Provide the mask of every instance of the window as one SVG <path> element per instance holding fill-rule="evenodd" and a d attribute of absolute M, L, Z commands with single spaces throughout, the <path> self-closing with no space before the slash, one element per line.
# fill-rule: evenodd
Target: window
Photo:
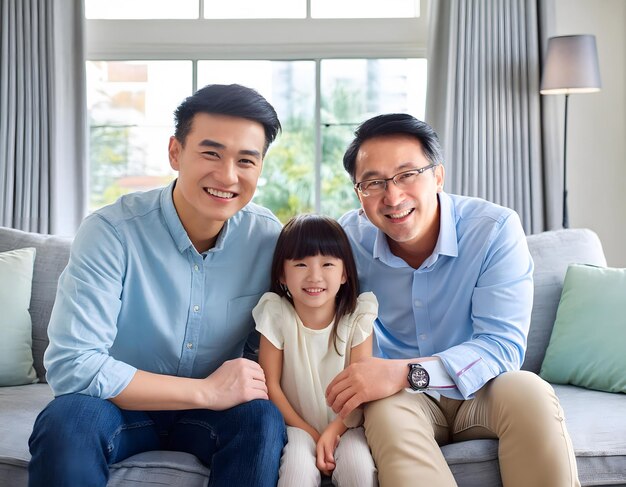
<path fill-rule="evenodd" d="M 414 0 L 389 0 L 389 10 L 400 5 L 399 18 L 328 19 L 331 3 L 325 0 L 276 0 L 265 2 L 238 0 L 219 4 L 213 0 L 149 1 L 149 9 L 142 0 L 86 0 L 88 99 L 91 138 L 90 161 L 91 189 L 90 206 L 92 210 L 111 202 L 125 192 L 162 186 L 176 177 L 168 162 L 167 142 L 173 131 L 173 111 L 183 98 L 205 84 L 235 82 L 255 88 L 276 107 L 284 130 L 268 152 L 254 201 L 270 208 L 283 222 L 298 212 L 317 211 L 336 217 L 359 205 L 342 165 L 342 156 L 356 126 L 370 116 L 391 111 L 407 112 L 423 119 L 426 92 L 425 25 Z M 290 18 L 259 19 L 260 14 L 249 5 L 263 4 L 266 13 L 275 8 Z M 378 2 L 359 1 L 359 13 L 365 17 L 377 15 Z M 304 5 L 304 13 L 289 10 L 285 5 Z M 143 11 L 154 17 L 148 20 L 133 20 Z M 125 14 L 127 19 L 117 19 L 114 6 Z M 195 8 L 195 18 L 181 18 L 188 15 Z M 176 4 L 176 12 L 166 10 Z M 242 18 L 232 19 L 239 12 Z"/>
<path fill-rule="evenodd" d="M 110 203 L 123 194 L 137 190 L 146 190 L 165 185 L 176 176 L 169 167 L 167 143 L 172 132 L 172 110 L 189 94 L 191 83 L 191 61 L 150 61 L 146 62 L 124 61 L 105 62 L 101 61 L 87 61 L 88 94 L 87 100 L 90 129 L 90 208 L 94 209 Z"/>
<path fill-rule="evenodd" d="M 342 0 L 338 2 L 334 0 L 289 0 L 231 0 L 227 2 L 220 0 L 85 0 L 85 15 L 87 19 L 194 19 L 198 18 L 217 19 L 260 19 L 307 18 L 307 8 L 311 11 L 310 18 L 403 18 L 420 17 L 420 0 L 387 0 L 383 2 L 372 0 Z"/>

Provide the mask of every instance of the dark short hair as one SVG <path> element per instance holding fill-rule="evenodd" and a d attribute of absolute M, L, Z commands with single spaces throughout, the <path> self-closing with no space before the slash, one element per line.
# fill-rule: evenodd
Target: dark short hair
<path fill-rule="evenodd" d="M 312 214 L 301 214 L 290 219 L 285 225 L 280 234 L 275 248 L 271 270 L 271 291 L 287 299 L 293 304 L 293 301 L 287 291 L 280 283 L 284 273 L 284 265 L 286 260 L 297 260 L 316 255 L 331 256 L 342 260 L 346 276 L 346 282 L 342 284 L 337 294 L 335 320 L 332 334 L 336 349 L 337 325 L 341 318 L 354 312 L 359 292 L 359 285 L 356 266 L 350 243 L 344 229 L 333 219 L 322 215 Z"/>
<path fill-rule="evenodd" d="M 348 147 L 343 158 L 343 166 L 355 183 L 356 158 L 362 144 L 366 141 L 373 138 L 391 135 L 406 135 L 416 138 L 421 144 L 425 156 L 431 164 L 440 164 L 444 160 L 438 136 L 432 127 L 425 122 L 419 120 L 409 114 L 393 113 L 376 116 L 365 121 L 355 131 L 355 137 Z"/>
<path fill-rule="evenodd" d="M 276 112 L 272 105 L 261 95 L 253 89 L 237 84 L 224 85 L 218 84 L 210 84 L 200 89 L 183 101 L 174 112 L 175 120 L 175 137 L 184 146 L 186 138 L 190 131 L 194 116 L 198 113 L 217 114 L 243 118 L 257 122 L 263 125 L 265 133 L 265 146 L 263 151 L 264 155 L 281 130 L 281 125 Z"/>

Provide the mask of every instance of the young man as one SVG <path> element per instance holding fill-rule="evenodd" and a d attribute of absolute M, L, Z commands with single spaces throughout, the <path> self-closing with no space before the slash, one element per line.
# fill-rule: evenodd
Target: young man
<path fill-rule="evenodd" d="M 374 291 L 380 303 L 376 332 L 377 357 L 352 365 L 337 376 L 327 389 L 327 402 L 344 417 L 357 406 L 365 402 L 365 429 L 379 472 L 380 486 L 452 486 L 457 485 L 438 446 L 454 441 L 478 438 L 499 438 L 500 470 L 504 486 L 578 486 L 575 458 L 558 401 L 551 387 L 536 375 L 519 370 L 524 357 L 533 297 L 532 273 L 533 265 L 517 213 L 480 199 L 446 194 L 443 189 L 445 175 L 438 138 L 430 126 L 406 114 L 392 114 L 375 117 L 361 124 L 344 157 L 344 165 L 353 180 L 362 208 L 346 214 L 341 221 L 353 244 L 363 291 Z"/>
<path fill-rule="evenodd" d="M 110 465 L 142 451 L 165 449 L 190 452 L 211 468 L 211 485 L 231 487 L 237 485 L 276 486 L 279 461 L 285 438 L 283 419 L 268 398 L 263 371 L 255 362 L 241 358 L 246 338 L 254 327 L 251 310 L 268 287 L 272 253 L 281 225 L 270 211 L 249 203 L 254 193 L 266 151 L 281 127 L 274 108 L 256 91 L 237 85 L 208 85 L 185 100 L 176 110 L 176 131 L 169 143 L 169 160 L 179 177 L 166 188 L 128 195 L 87 217 L 76 235 L 69 263 L 60 279 L 58 292 L 49 327 L 50 344 L 45 356 L 47 377 L 56 397 L 38 417 L 30 442 L 32 460 L 29 466 L 30 486 L 106 486 Z"/>

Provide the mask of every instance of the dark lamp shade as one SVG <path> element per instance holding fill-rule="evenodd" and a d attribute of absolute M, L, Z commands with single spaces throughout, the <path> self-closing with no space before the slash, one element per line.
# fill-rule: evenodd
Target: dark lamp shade
<path fill-rule="evenodd" d="M 547 53 L 540 89 L 540 94 L 568 94 L 598 92 L 601 88 L 601 84 L 595 37 L 591 35 L 570 35 L 549 38 Z"/>

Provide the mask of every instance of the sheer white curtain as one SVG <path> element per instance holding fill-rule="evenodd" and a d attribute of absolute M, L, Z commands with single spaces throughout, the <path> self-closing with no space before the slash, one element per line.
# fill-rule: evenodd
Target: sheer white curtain
<path fill-rule="evenodd" d="M 559 181 L 551 176 L 559 156 L 543 143 L 542 107 L 539 93 L 542 26 L 540 20 L 544 7 L 534 0 L 431 0 L 431 20 L 428 59 L 429 65 L 426 119 L 439 134 L 443 148 L 446 167 L 446 190 L 454 193 L 480 197 L 517 210 L 527 233 L 537 233 L 551 226 L 549 221 L 561 211 L 547 207 L 559 203 L 546 196 L 546 181 Z"/>
<path fill-rule="evenodd" d="M 85 74 L 83 30 L 84 20 L 82 0 L 0 0 L 0 225 L 30 231 L 72 235 L 86 211 L 86 192 L 87 184 Z"/>

